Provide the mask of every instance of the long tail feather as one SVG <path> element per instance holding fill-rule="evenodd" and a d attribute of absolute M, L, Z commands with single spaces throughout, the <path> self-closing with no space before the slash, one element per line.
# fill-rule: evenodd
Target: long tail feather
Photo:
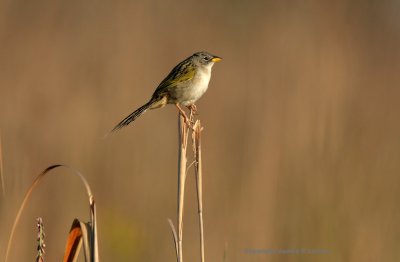
<path fill-rule="evenodd" d="M 139 108 L 129 115 L 113 128 L 111 132 L 117 131 L 118 130 L 128 125 L 135 120 L 149 109 L 153 104 L 157 102 L 158 101 L 150 100 L 149 102 Z"/>

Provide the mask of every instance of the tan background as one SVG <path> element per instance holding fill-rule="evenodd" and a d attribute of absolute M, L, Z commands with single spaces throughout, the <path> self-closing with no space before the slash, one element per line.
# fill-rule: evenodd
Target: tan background
<path fill-rule="evenodd" d="M 400 213 L 398 202 L 400 195 L 400 127 L 399 118 L 400 102 L 400 4 L 396 1 L 144 1 L 20 1 L 2 0 L 0 4 L 0 120 L 6 195 L 1 201 L 0 252 L 2 260 L 13 217 L 25 191 L 36 175 L 49 164 L 64 163 L 80 169 L 90 182 L 98 204 L 100 254 L 102 261 L 175 261 L 172 239 L 166 218 L 176 218 L 177 110 L 171 106 L 147 113 L 132 125 L 106 140 L 101 139 L 116 123 L 148 99 L 157 85 L 175 64 L 196 51 L 206 50 L 225 58 L 214 69 L 209 91 L 197 104 L 205 130 L 203 134 L 206 255 L 207 261 L 222 261 L 225 252 L 229 261 L 399 261 Z M 88 210 L 84 191 L 77 179 L 62 175 L 49 177 L 34 195 L 18 229 L 10 261 L 32 261 L 35 256 L 35 217 L 42 216 L 46 225 L 47 261 L 60 261 L 66 236 L 73 218 L 88 219 Z M 198 261 L 198 233 L 193 175 L 189 179 L 184 234 L 184 255 L 187 261 Z M 328 254 L 246 254 L 244 249 L 325 249 Z"/>

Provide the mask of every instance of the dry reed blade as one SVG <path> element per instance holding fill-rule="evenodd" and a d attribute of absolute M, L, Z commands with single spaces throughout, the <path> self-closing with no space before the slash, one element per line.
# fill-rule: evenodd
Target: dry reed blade
<path fill-rule="evenodd" d="M 77 261 L 82 244 L 84 248 L 84 253 L 85 261 L 99 261 L 94 257 L 93 250 L 93 229 L 91 223 L 87 223 L 77 220 L 79 219 L 74 219 L 67 241 L 65 250 L 64 255 L 63 262 L 73 262 Z"/>
<path fill-rule="evenodd" d="M 98 261 L 98 256 L 97 233 L 96 214 L 94 200 L 92 192 L 88 183 L 82 174 L 77 170 L 71 167 L 64 165 L 56 164 L 58 165 L 53 165 L 47 168 L 38 175 L 33 182 L 26 193 L 24 198 L 18 211 L 12 227 L 6 250 L 5 261 L 7 262 L 11 248 L 16 228 L 21 218 L 22 213 L 33 191 L 40 182 L 47 174 L 52 174 L 49 172 L 59 167 L 63 167 L 69 170 L 74 174 L 79 177 L 81 181 L 85 187 L 89 200 L 90 204 L 90 214 L 91 226 L 93 227 L 92 238 L 92 248 L 91 252 L 93 255 L 93 261 Z"/>
<path fill-rule="evenodd" d="M 74 220 L 69 233 L 65 249 L 64 254 L 63 262 L 74 262 L 76 261 L 82 246 L 82 236 L 83 234 L 80 222 L 78 219 L 74 219 Z"/>

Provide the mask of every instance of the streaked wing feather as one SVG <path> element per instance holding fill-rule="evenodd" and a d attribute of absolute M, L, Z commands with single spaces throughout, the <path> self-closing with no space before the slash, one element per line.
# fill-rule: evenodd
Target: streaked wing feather
<path fill-rule="evenodd" d="M 157 88 L 156 91 L 158 91 L 176 87 L 178 84 L 189 80 L 193 79 L 195 72 L 193 64 L 186 60 L 176 66 L 169 74 L 160 84 Z"/>

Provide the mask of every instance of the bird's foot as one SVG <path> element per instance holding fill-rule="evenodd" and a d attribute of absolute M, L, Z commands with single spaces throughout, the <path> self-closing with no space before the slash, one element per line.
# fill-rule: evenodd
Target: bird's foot
<path fill-rule="evenodd" d="M 181 115 L 183 116 L 185 124 L 189 127 L 192 128 L 192 127 L 194 123 L 192 119 L 190 118 L 192 117 L 189 118 L 184 111 L 179 105 L 180 104 L 176 104 L 176 106 L 178 109 Z"/>
<path fill-rule="evenodd" d="M 197 110 L 197 106 L 194 104 L 192 104 L 186 107 L 190 110 L 190 114 L 193 115 L 198 115 Z"/>

